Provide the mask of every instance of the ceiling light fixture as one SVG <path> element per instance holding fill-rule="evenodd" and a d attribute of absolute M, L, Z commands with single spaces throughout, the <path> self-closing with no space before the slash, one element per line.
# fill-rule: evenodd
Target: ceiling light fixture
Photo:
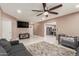
<path fill-rule="evenodd" d="M 18 13 L 22 13 L 22 11 L 18 9 L 17 12 Z"/>
<path fill-rule="evenodd" d="M 44 15 L 48 15 L 48 12 L 44 12 Z"/>
<path fill-rule="evenodd" d="M 77 8 L 79 8 L 79 5 L 74 6 Z"/>

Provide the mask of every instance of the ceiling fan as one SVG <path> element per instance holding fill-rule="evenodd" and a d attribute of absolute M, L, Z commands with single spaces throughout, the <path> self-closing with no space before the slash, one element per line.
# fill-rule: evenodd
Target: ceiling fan
<path fill-rule="evenodd" d="M 57 12 L 53 12 L 51 11 L 58 8 L 63 6 L 61 5 L 63 4 L 60 4 L 49 9 L 47 8 L 46 3 L 42 3 L 43 9 L 44 10 L 33 10 L 31 11 L 38 12 L 42 12 L 36 16 L 39 16 L 43 14 L 47 17 L 48 17 L 48 13 L 57 15 L 59 13 Z"/>

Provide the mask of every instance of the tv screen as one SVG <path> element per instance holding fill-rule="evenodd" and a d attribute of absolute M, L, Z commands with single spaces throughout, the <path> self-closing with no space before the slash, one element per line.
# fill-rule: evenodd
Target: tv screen
<path fill-rule="evenodd" d="M 17 21 L 17 27 L 20 28 L 29 28 L 29 22 L 21 21 Z"/>

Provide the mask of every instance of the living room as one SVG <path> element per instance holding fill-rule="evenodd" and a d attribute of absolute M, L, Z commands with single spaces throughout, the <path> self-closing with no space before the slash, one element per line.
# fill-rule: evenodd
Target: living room
<path fill-rule="evenodd" d="M 9 3 L 11 4 L 5 3 L 0 3 L 0 33 L 0 40 L 1 38 L 0 45 L 2 45 L 6 50 L 6 54 L 4 53 L 1 54 L 3 55 L 20 56 L 72 56 L 79 55 L 78 45 L 79 41 L 78 42 L 79 32 L 78 24 L 79 20 L 79 4 L 77 3 L 61 3 L 63 4 L 55 3 L 36 3 L 38 4 L 34 3 L 19 3 L 21 4 L 15 3 Z M 12 45 L 17 45 L 18 43 L 18 46 L 14 47 L 11 48 L 11 46 Z M 7 43 L 10 47 L 10 48 L 7 45 L 7 47 L 3 46 L 6 45 Z M 3 41 L 3 43 L 5 42 L 6 44 L 2 44 Z M 9 42 L 10 42 L 12 44 L 10 45 Z M 27 52 L 27 53 L 25 52 L 26 50 Z M 42 12 L 41 14 L 39 13 Z M 6 49 L 8 48 L 9 48 L 10 49 Z M 46 13 L 48 14 L 45 14 Z M 8 41 L 5 41 L 6 40 Z M 12 49 L 14 50 L 11 50 Z M 2 50 L 1 51 L 2 53 Z M 18 51 L 15 51 L 16 50 Z M 22 52 L 19 52 L 20 51 Z"/>

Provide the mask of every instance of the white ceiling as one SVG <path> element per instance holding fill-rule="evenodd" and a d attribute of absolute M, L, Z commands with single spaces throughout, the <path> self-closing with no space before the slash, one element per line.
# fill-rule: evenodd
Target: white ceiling
<path fill-rule="evenodd" d="M 39 16 L 35 16 L 40 13 L 38 12 L 34 12 L 31 10 L 37 10 L 35 9 L 39 10 L 43 10 L 43 7 L 41 3 L 0 3 L 1 7 L 2 7 L 3 11 L 13 16 L 14 16 L 20 20 L 29 21 L 33 23 L 41 21 L 43 21 L 42 18 L 44 18 L 44 15 Z M 57 12 L 60 14 L 57 15 L 51 14 L 50 13 L 48 18 L 46 18 L 46 20 L 57 17 L 71 13 L 79 11 L 79 8 L 75 8 L 76 5 L 78 5 L 78 3 L 64 3 L 62 7 L 55 10 L 52 10 Z M 58 5 L 58 3 L 47 3 L 47 7 L 50 8 L 56 5 Z M 19 9 L 23 12 L 20 14 L 18 14 L 17 11 Z"/>

